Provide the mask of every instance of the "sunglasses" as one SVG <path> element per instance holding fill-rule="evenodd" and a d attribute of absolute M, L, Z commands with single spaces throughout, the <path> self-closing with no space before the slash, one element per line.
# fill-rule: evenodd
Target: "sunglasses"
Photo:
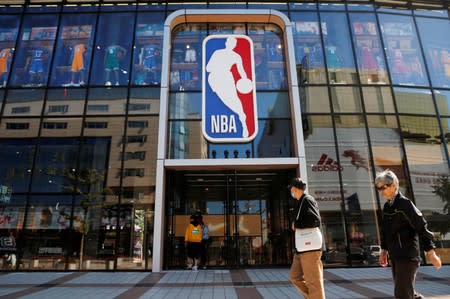
<path fill-rule="evenodd" d="M 390 187 L 392 184 L 385 184 L 381 186 L 377 186 L 376 188 L 378 191 L 382 191 Z"/>

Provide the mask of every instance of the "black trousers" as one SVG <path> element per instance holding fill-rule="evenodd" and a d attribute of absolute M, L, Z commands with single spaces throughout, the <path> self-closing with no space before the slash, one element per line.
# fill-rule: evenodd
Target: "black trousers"
<path fill-rule="evenodd" d="M 420 265 L 419 261 L 412 261 L 408 259 L 400 259 L 398 260 L 392 259 L 391 262 L 395 288 L 394 292 L 395 298 L 400 299 L 415 299 L 424 298 L 423 296 L 415 291 L 415 281 L 416 275 Z"/>

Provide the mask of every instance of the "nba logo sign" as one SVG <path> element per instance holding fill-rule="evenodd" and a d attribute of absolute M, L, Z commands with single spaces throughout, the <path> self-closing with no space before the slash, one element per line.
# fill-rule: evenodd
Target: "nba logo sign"
<path fill-rule="evenodd" d="M 253 43 L 249 37 L 242 35 L 211 35 L 204 39 L 203 44 L 202 79 L 202 128 L 205 138 L 212 142 L 248 142 L 254 139 L 258 131 L 254 66 Z"/>

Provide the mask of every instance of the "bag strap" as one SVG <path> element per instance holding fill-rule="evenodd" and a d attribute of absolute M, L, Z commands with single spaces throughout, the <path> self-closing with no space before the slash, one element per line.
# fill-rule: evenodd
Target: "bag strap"
<path fill-rule="evenodd" d="M 297 215 L 296 220 L 298 220 L 300 212 L 301 212 L 301 209 L 304 201 L 306 197 L 304 197 L 301 202 L 300 205 L 299 210 Z"/>

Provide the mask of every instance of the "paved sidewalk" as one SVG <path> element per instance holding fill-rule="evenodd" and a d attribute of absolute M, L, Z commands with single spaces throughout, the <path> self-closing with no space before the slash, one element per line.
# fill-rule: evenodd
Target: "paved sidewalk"
<path fill-rule="evenodd" d="M 249 299 L 257 299 L 264 298 L 268 299 L 297 298 L 302 298 L 288 280 L 288 268 L 276 269 L 220 270 L 201 270 L 197 272 L 184 270 L 158 273 L 144 272 L 26 272 L 0 273 L 0 299 L 7 298 L 20 298 L 97 299 L 104 298 L 131 299 L 138 298 L 167 299 L 174 298 L 181 299 L 188 298 L 199 299 L 203 298 L 224 299 L 242 298 Z M 348 298 L 356 299 L 369 298 L 392 298 L 393 290 L 390 268 L 352 268 L 326 269 L 324 274 L 326 295 L 327 299 Z M 437 271 L 430 266 L 422 266 L 419 271 L 416 284 L 417 289 L 428 299 L 438 299 L 450 298 L 450 264 Z"/>

